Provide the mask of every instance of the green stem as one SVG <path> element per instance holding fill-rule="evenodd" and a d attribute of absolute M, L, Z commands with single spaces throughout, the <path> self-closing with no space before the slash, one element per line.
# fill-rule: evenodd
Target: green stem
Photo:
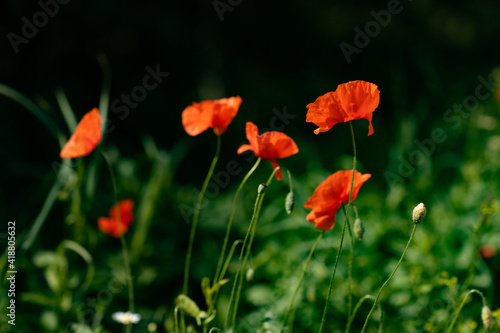
<path fill-rule="evenodd" d="M 230 232 L 234 218 L 236 210 L 237 202 L 241 191 L 246 182 L 256 169 L 262 159 L 259 157 L 252 168 L 249 171 L 243 179 L 238 188 L 235 195 L 233 202 L 232 210 L 226 232 L 222 248 L 217 267 L 216 272 L 213 283 L 214 286 L 221 281 L 224 277 L 224 271 L 221 271 L 229 238 Z M 218 292 L 216 292 L 213 300 L 210 305 L 208 313 L 211 314 L 217 297 Z"/>
<path fill-rule="evenodd" d="M 469 297 L 472 293 L 476 293 L 480 295 L 482 299 L 483 303 L 483 307 L 487 305 L 486 300 L 484 296 L 480 291 L 476 289 L 472 289 L 467 293 L 456 312 L 454 317 L 447 331 L 447 333 L 453 332 L 452 331 L 453 327 L 455 324 L 457 320 L 462 309 L 466 303 Z"/>
<path fill-rule="evenodd" d="M 347 209 L 345 212 L 345 218 L 341 238 L 339 247 L 335 262 L 334 267 L 330 281 L 330 284 L 327 298 L 323 313 L 322 319 L 319 331 L 321 333 L 323 329 L 326 320 L 326 316 L 333 285 L 333 283 L 338 263 L 342 249 L 345 232 L 346 227 L 348 223 L 348 219 L 347 219 L 352 199 L 352 194 L 354 182 L 355 173 L 356 169 L 356 149 L 354 133 L 352 125 L 352 122 L 349 122 L 351 135 L 353 146 L 353 166 L 351 184 Z M 351 294 L 349 289 L 349 297 L 352 298 Z M 349 310 L 348 317 L 350 316 L 350 307 Z M 351 234 L 350 226 L 349 231 Z"/>
<path fill-rule="evenodd" d="M 281 331 L 283 331 L 288 317 L 290 312 L 292 308 L 297 294 L 305 275 L 308 265 L 317 246 L 324 234 L 323 230 L 319 235 L 314 244 L 309 254 L 303 269 L 298 283 L 292 297 L 291 301 L 283 319 Z"/>
<path fill-rule="evenodd" d="M 122 225 L 121 222 L 121 218 L 118 206 L 117 191 L 116 181 L 112 167 L 109 159 L 106 153 L 98 145 L 98 148 L 104 159 L 107 165 L 108 169 L 110 173 L 110 177 L 112 182 L 113 190 L 115 213 L 117 219 L 118 229 L 120 235 L 120 239 L 122 247 L 122 252 L 127 279 L 129 299 L 129 311 L 134 314 L 134 297 L 132 279 L 130 266 L 130 262 L 128 254 L 128 250 L 124 236 L 124 235 L 121 229 Z M 132 328 L 132 324 L 128 324 L 126 327 L 126 332 L 130 333 Z"/>
<path fill-rule="evenodd" d="M 193 245 L 201 204 L 203 200 L 205 192 L 211 178 L 217 162 L 219 157 L 221 142 L 221 136 L 217 134 L 217 145 L 216 152 L 203 185 L 198 197 L 193 216 L 193 219 L 190 234 L 188 247 L 186 257 L 184 272 L 184 279 L 183 283 L 182 294 L 187 295 L 188 289 L 189 271 L 192 252 Z"/>
<path fill-rule="evenodd" d="M 226 318 L 225 327 L 226 332 L 229 317 L 231 317 L 231 326 L 234 330 L 236 322 L 236 317 L 243 281 L 243 275 L 246 265 L 255 233 L 257 223 L 263 199 L 265 195 L 265 190 L 264 193 L 258 193 L 254 207 L 254 212 L 241 249 L 239 260 L 240 266 L 238 271 L 236 274 L 231 294 L 229 305 L 229 310 Z M 273 171 L 266 184 L 266 188 L 269 186 L 275 174 L 280 169 L 277 166 Z M 244 260 L 243 258 L 243 254 L 245 254 Z M 248 245 L 246 244 L 248 239 Z"/>
<path fill-rule="evenodd" d="M 352 277 L 353 255 L 353 237 L 349 219 L 348 216 L 346 219 L 347 223 L 347 227 L 349 232 L 350 240 L 350 251 L 348 265 L 348 319 L 349 321 L 352 315 L 351 313 L 352 307 Z M 344 205 L 342 207 L 345 215 L 347 213 Z"/>
<path fill-rule="evenodd" d="M 375 301 L 375 297 L 371 295 L 365 295 L 359 300 L 354 309 L 351 316 L 348 321 L 345 332 L 346 333 L 350 332 L 351 326 L 355 316 L 360 307 L 365 300 L 369 299 L 373 301 Z M 382 314 L 382 310 L 379 304 L 379 309 Z"/>
<path fill-rule="evenodd" d="M 413 238 L 415 231 L 416 231 L 417 223 L 414 223 L 414 226 L 411 235 L 399 261 L 393 271 L 389 277 L 384 283 L 377 294 L 375 301 L 366 319 L 363 327 L 361 333 L 365 332 L 368 322 L 372 313 L 374 309 L 377 304 L 379 297 L 382 291 L 387 284 L 392 278 L 400 265 L 406 253 Z"/>

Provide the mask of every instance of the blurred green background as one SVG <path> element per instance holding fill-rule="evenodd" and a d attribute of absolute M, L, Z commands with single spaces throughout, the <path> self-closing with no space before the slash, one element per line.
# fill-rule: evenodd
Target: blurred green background
<path fill-rule="evenodd" d="M 361 79 L 378 84 L 382 99 L 373 117 L 374 135 L 367 137 L 367 121 L 354 121 L 358 152 L 358 169 L 373 176 L 362 189 L 356 203 L 368 230 L 366 240 L 357 246 L 355 298 L 375 292 L 393 267 L 409 235 L 411 208 L 421 201 L 429 205 L 429 217 L 419 230 L 398 277 L 382 299 L 391 330 L 435 330 L 451 310 L 441 279 L 458 276 L 458 288 L 464 284 L 478 244 L 500 246 L 498 227 L 481 206 L 497 207 L 500 158 L 500 109 L 496 89 L 480 89 L 485 98 L 478 98 L 477 86 L 500 76 L 494 69 L 499 65 L 500 2 L 492 1 L 401 1 L 395 14 L 347 61 L 340 46 L 343 42 L 354 46 L 359 31 L 376 21 L 373 13 L 388 9 L 395 1 L 232 2 L 190 1 L 68 1 L 15 53 L 8 36 L 11 32 L 21 36 L 25 16 L 31 23 L 35 14 L 43 9 L 38 2 L 6 0 L 0 4 L 0 82 L 20 92 L 36 103 L 64 134 L 70 135 L 55 96 L 56 89 L 63 89 L 77 119 L 100 103 L 103 75 L 98 59 L 106 58 L 110 72 L 110 103 L 142 84 L 148 66 L 170 74 L 126 115 L 110 110 L 108 119 L 117 127 L 105 137 L 102 147 L 111 155 L 118 176 L 119 198 L 134 198 L 139 221 L 127 236 L 135 256 L 137 307 L 145 319 L 137 331 L 145 331 L 148 322 L 156 322 L 161 333 L 180 288 L 189 228 L 178 205 L 191 205 L 208 169 L 215 147 L 215 137 L 210 131 L 190 138 L 181 127 L 181 111 L 194 101 L 239 95 L 244 99 L 238 114 L 223 137 L 221 157 L 217 170 L 223 170 L 229 161 L 236 160 L 243 170 L 202 210 L 192 266 L 191 285 L 192 297 L 202 304 L 199 282 L 203 276 L 213 276 L 235 189 L 252 163 L 235 152 L 245 140 L 244 125 L 247 120 L 270 130 L 277 114 L 289 114 L 281 130 L 296 140 L 300 153 L 280 163 L 292 172 L 297 193 L 297 210 L 288 218 L 282 208 L 288 185 L 286 179 L 270 188 L 253 252 L 254 284 L 247 292 L 245 305 L 241 307 L 242 327 L 255 327 L 268 317 L 280 322 L 296 273 L 318 233 L 305 219 L 304 202 L 329 174 L 352 166 L 352 148 L 347 125 L 339 124 L 326 134 L 314 135 L 315 125 L 305 122 L 306 105 L 343 82 Z M 85 298 L 95 297 L 110 279 L 110 267 L 120 264 L 119 242 L 98 232 L 96 218 L 106 215 L 112 201 L 111 183 L 101 157 L 91 155 L 74 166 L 79 182 L 65 185 L 29 251 L 18 250 L 19 292 L 37 292 L 49 297 L 65 288 L 46 289 L 44 270 L 34 259 L 44 251 L 54 251 L 64 238 L 77 241 L 92 254 L 96 267 L 95 281 L 85 292 L 71 285 L 72 305 L 67 309 L 58 304 L 44 307 L 28 300 L 18 307 L 18 318 L 28 318 L 26 332 L 38 326 L 44 309 L 62 325 L 90 307 Z M 55 135 L 22 106 L 2 94 L 0 189 L 0 210 L 3 221 L 16 220 L 19 243 L 26 236 L 57 177 L 53 165 L 61 162 Z M 340 230 L 338 225 L 322 242 L 306 278 L 303 298 L 295 316 L 297 332 L 317 331 Z M 271 168 L 263 162 L 241 196 L 233 239 L 243 235 L 252 211 L 257 184 L 268 178 Z M 498 270 L 498 258 L 480 260 L 472 286 L 487 290 L 488 298 L 496 309 L 499 293 L 493 283 Z M 346 262 L 341 261 L 337 288 L 329 321 L 330 331 L 342 330 L 345 320 L 345 290 Z M 126 292 L 120 292 L 106 306 L 103 325 L 114 332 L 109 313 L 126 307 Z M 428 140 L 439 127 L 447 138 L 424 157 L 416 141 Z M 81 258 L 68 256 L 70 270 L 82 283 L 86 270 Z M 472 95 L 481 101 L 463 115 L 452 110 Z M 486 216 L 486 228 L 474 234 L 474 226 Z M 213 3 L 228 6 L 221 19 Z M 425 312 L 434 324 L 414 323 L 425 316 Z M 387 180 L 388 172 L 400 180 L 390 185 Z"/>

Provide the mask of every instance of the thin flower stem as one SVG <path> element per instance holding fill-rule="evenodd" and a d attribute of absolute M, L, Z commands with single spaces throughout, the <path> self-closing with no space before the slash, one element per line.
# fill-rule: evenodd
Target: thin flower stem
<path fill-rule="evenodd" d="M 132 279 L 130 266 L 130 262 L 128 252 L 128 248 L 121 227 L 122 227 L 121 216 L 118 205 L 117 192 L 116 180 L 114 174 L 109 158 L 99 145 L 98 148 L 106 163 L 109 171 L 112 183 L 114 200 L 115 214 L 117 219 L 118 229 L 120 235 L 120 239 L 122 247 L 122 252 L 126 274 L 128 287 L 129 301 L 129 312 L 134 313 L 134 296 Z M 130 333 L 132 328 L 132 324 L 128 324 L 126 327 L 126 332 Z"/>
<path fill-rule="evenodd" d="M 354 308 L 352 315 L 349 319 L 346 328 L 345 333 L 349 333 L 351 328 L 352 323 L 357 312 L 364 301 L 368 299 L 375 301 L 375 297 L 371 295 L 365 295 L 360 299 Z M 381 304 L 378 304 L 379 309 L 381 316 L 382 314 L 382 309 L 380 305 Z"/>
<path fill-rule="evenodd" d="M 322 332 L 326 320 L 326 316 L 333 285 L 333 283 L 338 263 L 342 249 L 345 232 L 346 227 L 348 223 L 347 219 L 352 199 L 352 194 L 354 182 L 354 178 L 356 169 L 356 149 L 354 133 L 352 125 L 352 122 L 349 122 L 353 146 L 353 164 L 352 177 L 348 203 L 347 208 L 345 212 L 345 218 L 339 247 L 335 262 L 334 267 L 330 281 L 330 284 L 326 301 L 321 322 L 319 332 L 320 333 Z M 350 307 L 348 310 L 348 319 L 350 316 Z M 349 295 L 350 299 L 353 296 Z M 350 226 L 349 230 L 350 232 Z"/>
<path fill-rule="evenodd" d="M 211 178 L 217 162 L 219 157 L 221 142 L 221 136 L 217 134 L 217 145 L 216 152 L 213 159 L 207 175 L 203 184 L 201 191 L 200 191 L 193 216 L 192 224 L 190 234 L 188 247 L 186 257 L 184 272 L 184 279 L 183 283 L 182 294 L 187 295 L 188 289 L 188 285 L 190 264 L 195 235 L 198 220 L 200 209 L 204 196 L 207 187 Z"/>
<path fill-rule="evenodd" d="M 349 232 L 350 240 L 350 251 L 348 265 L 348 319 L 349 321 L 352 315 L 351 313 L 352 307 L 352 277 L 353 255 L 353 250 L 354 252 L 353 245 L 354 242 L 350 223 L 348 216 L 346 219 L 347 223 L 347 227 Z M 344 205 L 342 207 L 345 215 L 347 213 Z"/>
<path fill-rule="evenodd" d="M 283 319 L 281 331 L 283 331 L 287 320 L 291 310 L 295 301 L 296 296 L 303 280 L 308 266 L 314 252 L 319 242 L 323 236 L 324 235 L 324 231 L 322 231 L 319 235 L 314 244 L 309 254 L 303 269 L 298 283 L 295 290 L 288 308 Z"/>
<path fill-rule="evenodd" d="M 179 333 L 178 315 L 178 307 L 175 307 L 174 314 L 174 323 L 175 333 Z"/>
<path fill-rule="evenodd" d="M 462 309 L 466 303 L 469 297 L 472 293 L 476 293 L 480 295 L 482 299 L 483 305 L 486 306 L 487 304 L 486 300 L 484 296 L 480 291 L 476 289 L 471 289 L 465 296 L 459 307 L 456 312 L 454 317 L 447 331 L 447 333 L 453 332 L 452 331 L 452 330 L 457 320 Z"/>
<path fill-rule="evenodd" d="M 259 157 L 253 166 L 245 176 L 239 186 L 236 192 L 233 202 L 232 210 L 226 232 L 223 244 L 216 271 L 213 283 L 214 287 L 218 283 L 224 278 L 224 274 L 225 270 L 221 271 L 224 260 L 225 254 L 230 233 L 236 210 L 237 202 L 241 191 L 246 182 L 256 169 L 262 159 Z M 218 292 L 217 291 L 210 305 L 209 314 L 211 313 L 214 307 L 216 300 Z"/>
<path fill-rule="evenodd" d="M 324 323 L 325 325 L 327 311 L 328 309 L 329 301 L 333 287 L 333 283 L 337 267 L 341 252 L 343 244 L 344 237 L 347 223 L 347 221 L 344 221 L 339 247 L 334 265 L 334 266 L 331 277 L 330 282 L 327 298 L 325 305 L 321 322 L 319 332 L 320 333 L 323 331 Z"/>
<path fill-rule="evenodd" d="M 375 301 L 366 319 L 363 327 L 361 333 L 365 332 L 368 322 L 374 309 L 377 304 L 380 295 L 382 291 L 387 284 L 392 278 L 400 265 L 406 253 L 413 238 L 415 231 L 416 231 L 417 223 L 414 223 L 414 226 L 410 237 L 401 257 L 393 271 L 389 277 L 384 283 L 377 294 Z"/>
<path fill-rule="evenodd" d="M 256 227 L 260 212 L 261 206 L 266 192 L 262 193 L 258 193 L 254 207 L 254 212 L 242 246 L 239 259 L 240 267 L 235 277 L 231 294 L 228 313 L 226 319 L 224 331 L 227 331 L 228 321 L 231 316 L 231 326 L 233 330 L 235 329 L 237 312 L 243 281 L 243 275 L 246 265 L 255 233 Z M 266 184 L 266 188 L 269 186 L 275 174 L 280 169 L 277 166 L 273 171 Z M 244 253 L 245 255 L 243 260 Z"/>

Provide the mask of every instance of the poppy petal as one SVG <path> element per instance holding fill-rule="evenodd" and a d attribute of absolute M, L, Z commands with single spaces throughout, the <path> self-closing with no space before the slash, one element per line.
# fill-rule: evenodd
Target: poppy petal
<path fill-rule="evenodd" d="M 123 225 L 130 226 L 132 223 L 134 218 L 133 209 L 134 204 L 133 200 L 129 199 L 126 199 L 121 201 L 117 204 L 120 216 L 120 220 Z M 116 212 L 116 206 L 112 206 L 109 211 L 109 214 L 111 218 L 117 219 Z"/>
<path fill-rule="evenodd" d="M 380 99 L 380 92 L 375 84 L 368 82 L 358 80 L 339 85 L 335 91 L 327 93 L 317 98 L 316 101 L 307 105 L 308 113 L 307 111 L 306 122 L 312 122 L 319 127 L 313 131 L 316 135 L 321 132 L 325 132 L 332 128 L 335 124 L 350 121 L 357 119 L 367 119 L 369 122 L 369 130 L 368 135 L 374 134 L 373 128 L 371 123 L 373 111 L 378 107 Z"/>
<path fill-rule="evenodd" d="M 60 158 L 73 158 L 86 156 L 92 152 L 98 144 L 102 138 L 101 125 L 101 120 L 99 112 L 97 108 L 94 108 L 83 116 L 76 128 L 75 131 L 63 148 L 60 153 Z"/>
<path fill-rule="evenodd" d="M 214 109 L 211 127 L 213 127 L 214 131 L 217 135 L 223 134 L 233 119 L 236 115 L 238 111 L 242 101 L 241 97 L 237 96 L 236 97 L 224 98 L 214 101 Z"/>
<path fill-rule="evenodd" d="M 120 238 L 120 233 L 125 234 L 128 230 L 128 226 L 122 223 L 120 230 L 118 227 L 118 222 L 115 218 L 100 217 L 98 220 L 98 226 L 101 231 L 116 238 Z"/>
<path fill-rule="evenodd" d="M 337 103 L 347 116 L 344 121 L 348 121 L 358 119 L 365 119 L 369 120 L 369 136 L 374 132 L 371 123 L 372 114 L 379 104 L 380 98 L 380 92 L 375 84 L 368 82 L 358 80 L 339 85 L 335 93 L 335 99 Z"/>
<path fill-rule="evenodd" d="M 297 146 L 294 141 L 290 137 L 283 133 L 274 131 L 264 133 L 259 135 L 258 127 L 251 122 L 247 122 L 245 131 L 249 144 L 242 145 L 237 151 L 238 155 L 248 150 L 253 151 L 256 156 L 271 162 L 274 170 L 278 166 L 279 166 L 275 159 L 281 158 L 285 158 L 297 153 L 299 151 Z M 281 169 L 276 172 L 275 176 L 277 180 L 282 180 L 282 171 Z"/>
<path fill-rule="evenodd" d="M 304 204 L 304 208 L 312 208 L 312 211 L 307 215 L 307 220 L 316 224 L 316 227 L 322 230 L 330 230 L 335 222 L 335 216 L 341 204 L 349 202 L 349 195 L 352 179 L 352 169 L 345 171 L 339 171 L 331 175 L 320 184 L 315 190 L 313 194 Z M 352 193 L 352 201 L 356 198 L 360 188 L 366 180 L 372 176 L 369 174 L 362 174 L 356 170 L 354 180 L 354 187 Z"/>
<path fill-rule="evenodd" d="M 285 158 L 297 153 L 299 151 L 297 146 L 294 141 L 290 137 L 283 133 L 274 131 L 263 133 L 258 139 L 260 148 L 261 147 L 260 155 L 263 159 L 270 160 L 278 158 Z"/>
<path fill-rule="evenodd" d="M 334 226 L 336 221 L 335 220 L 336 214 L 338 210 L 338 207 L 337 209 L 322 213 L 317 213 L 319 212 L 312 211 L 308 214 L 306 218 L 310 223 L 314 223 L 316 228 L 320 230 L 331 230 Z"/>
<path fill-rule="evenodd" d="M 182 114 L 182 123 L 186 132 L 191 136 L 195 136 L 203 132 L 209 128 L 213 128 L 215 134 L 220 135 L 226 131 L 233 118 L 235 117 L 237 113 L 242 100 L 238 95 L 237 97 L 224 98 L 217 100 L 208 100 L 197 103 L 195 102 L 191 105 L 185 108 Z"/>
<path fill-rule="evenodd" d="M 278 181 L 282 179 L 282 172 L 281 168 L 277 162 L 275 161 L 277 160 L 272 160 L 271 162 L 273 170 L 277 168 L 278 167 L 280 167 L 275 174 L 275 176 Z"/>
<path fill-rule="evenodd" d="M 237 154 L 241 154 L 246 151 L 250 150 L 253 151 L 253 147 L 251 145 L 245 144 L 241 146 L 240 146 L 237 151 Z"/>
<path fill-rule="evenodd" d="M 197 107 L 198 103 L 193 103 L 193 105 L 186 107 L 182 113 L 182 123 L 187 134 L 191 136 L 195 136 L 207 130 L 210 126 L 210 121 L 207 116 L 207 112 L 203 113 L 200 108 Z"/>

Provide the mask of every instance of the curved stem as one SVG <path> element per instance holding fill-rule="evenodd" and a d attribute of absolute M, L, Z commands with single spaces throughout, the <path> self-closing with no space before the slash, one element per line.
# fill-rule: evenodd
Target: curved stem
<path fill-rule="evenodd" d="M 348 203 L 347 208 L 345 212 L 345 218 L 339 247 L 335 262 L 334 267 L 330 281 L 330 284 L 327 298 L 323 313 L 322 319 L 319 331 L 321 333 L 323 329 L 326 318 L 330 296 L 331 296 L 332 288 L 337 266 L 340 256 L 342 249 L 345 232 L 346 227 L 348 223 L 348 219 L 347 219 L 352 199 L 352 194 L 355 174 L 356 168 L 356 149 L 354 133 L 352 125 L 352 122 L 349 122 L 351 135 L 353 146 L 353 166 L 351 183 Z M 350 307 L 348 310 L 348 317 L 350 317 Z M 352 299 L 352 297 L 349 289 L 349 298 Z M 349 231 L 351 234 L 350 226 Z M 352 242 L 352 235 L 351 240 Z M 349 284 L 350 286 L 350 279 Z"/>
<path fill-rule="evenodd" d="M 409 240 L 403 252 L 401 257 L 393 271 L 389 277 L 384 283 L 377 294 L 375 301 L 366 319 L 363 327 L 361 333 L 365 332 L 368 322 L 372 313 L 374 309 L 377 304 L 377 302 L 382 291 L 387 284 L 392 278 L 396 271 L 400 265 L 407 251 L 415 233 L 417 225 L 418 224 L 414 223 L 414 226 Z"/>
<path fill-rule="evenodd" d="M 217 134 L 217 146 L 215 155 L 213 159 L 207 175 L 204 182 L 201 190 L 198 197 L 193 216 L 192 224 L 190 234 L 188 247 L 186 257 L 184 272 L 184 279 L 183 283 L 182 294 L 187 295 L 188 288 L 189 272 L 191 258 L 193 245 L 201 204 L 203 200 L 205 192 L 210 180 L 216 165 L 219 156 L 221 143 L 221 136 Z"/>
<path fill-rule="evenodd" d="M 228 313 L 226 318 L 225 327 L 225 331 L 227 330 L 228 320 L 231 316 L 231 326 L 234 330 L 236 323 L 237 310 L 239 302 L 243 281 L 243 275 L 246 265 L 255 233 L 256 227 L 260 212 L 261 206 L 266 192 L 262 193 L 258 193 L 255 204 L 253 215 L 242 246 L 239 259 L 240 266 L 238 271 L 236 274 L 231 294 Z M 275 174 L 280 168 L 276 167 L 268 179 L 265 187 L 269 186 Z M 244 260 L 243 258 L 243 254 L 245 254 Z M 248 239 L 248 245 L 246 244 Z"/>
<path fill-rule="evenodd" d="M 99 145 L 98 148 L 104 159 L 110 173 L 110 177 L 112 182 L 113 190 L 115 213 L 117 219 L 118 229 L 120 235 L 120 239 L 122 247 L 122 252 L 127 279 L 129 299 L 129 312 L 134 313 L 134 297 L 132 279 L 130 266 L 130 262 L 128 254 L 128 250 L 125 239 L 124 240 L 124 235 L 121 229 L 122 225 L 121 218 L 118 205 L 117 192 L 116 180 L 114 174 L 109 158 Z M 132 328 L 132 324 L 128 324 L 126 327 L 126 332 L 130 333 Z"/>
<path fill-rule="evenodd" d="M 262 159 L 259 157 L 254 165 L 245 176 L 239 186 L 236 192 L 233 202 L 232 210 L 231 214 L 227 228 L 223 244 L 216 271 L 213 283 L 214 286 L 222 280 L 224 276 L 224 271 L 221 271 L 224 260 L 225 254 L 230 233 L 236 210 L 237 202 L 241 191 L 246 182 L 256 169 Z M 213 300 L 210 305 L 209 314 L 212 312 L 216 299 L 218 293 L 217 291 Z"/>
<path fill-rule="evenodd" d="M 283 319 L 281 331 L 283 331 L 288 317 L 290 312 L 292 308 L 297 294 L 305 275 L 308 265 L 317 246 L 324 234 L 323 230 L 319 235 L 314 244 L 309 254 L 303 269 L 298 283 L 293 294 L 291 301 Z"/>
<path fill-rule="evenodd" d="M 365 300 L 369 299 L 373 301 L 375 301 L 375 297 L 371 295 L 365 295 L 360 299 L 354 308 L 354 309 L 351 316 L 348 321 L 345 332 L 346 333 L 350 332 L 350 329 L 355 316 L 360 307 Z M 382 313 L 382 309 L 381 308 L 378 304 L 380 312 Z"/>
<path fill-rule="evenodd" d="M 456 312 L 454 317 L 447 331 L 447 333 L 453 332 L 452 331 L 453 327 L 455 324 L 457 320 L 462 309 L 467 301 L 469 297 L 472 293 L 476 293 L 480 295 L 482 299 L 484 307 L 485 306 L 487 305 L 486 300 L 484 296 L 480 291 L 476 289 L 472 289 L 466 294 L 464 298 Z"/>

